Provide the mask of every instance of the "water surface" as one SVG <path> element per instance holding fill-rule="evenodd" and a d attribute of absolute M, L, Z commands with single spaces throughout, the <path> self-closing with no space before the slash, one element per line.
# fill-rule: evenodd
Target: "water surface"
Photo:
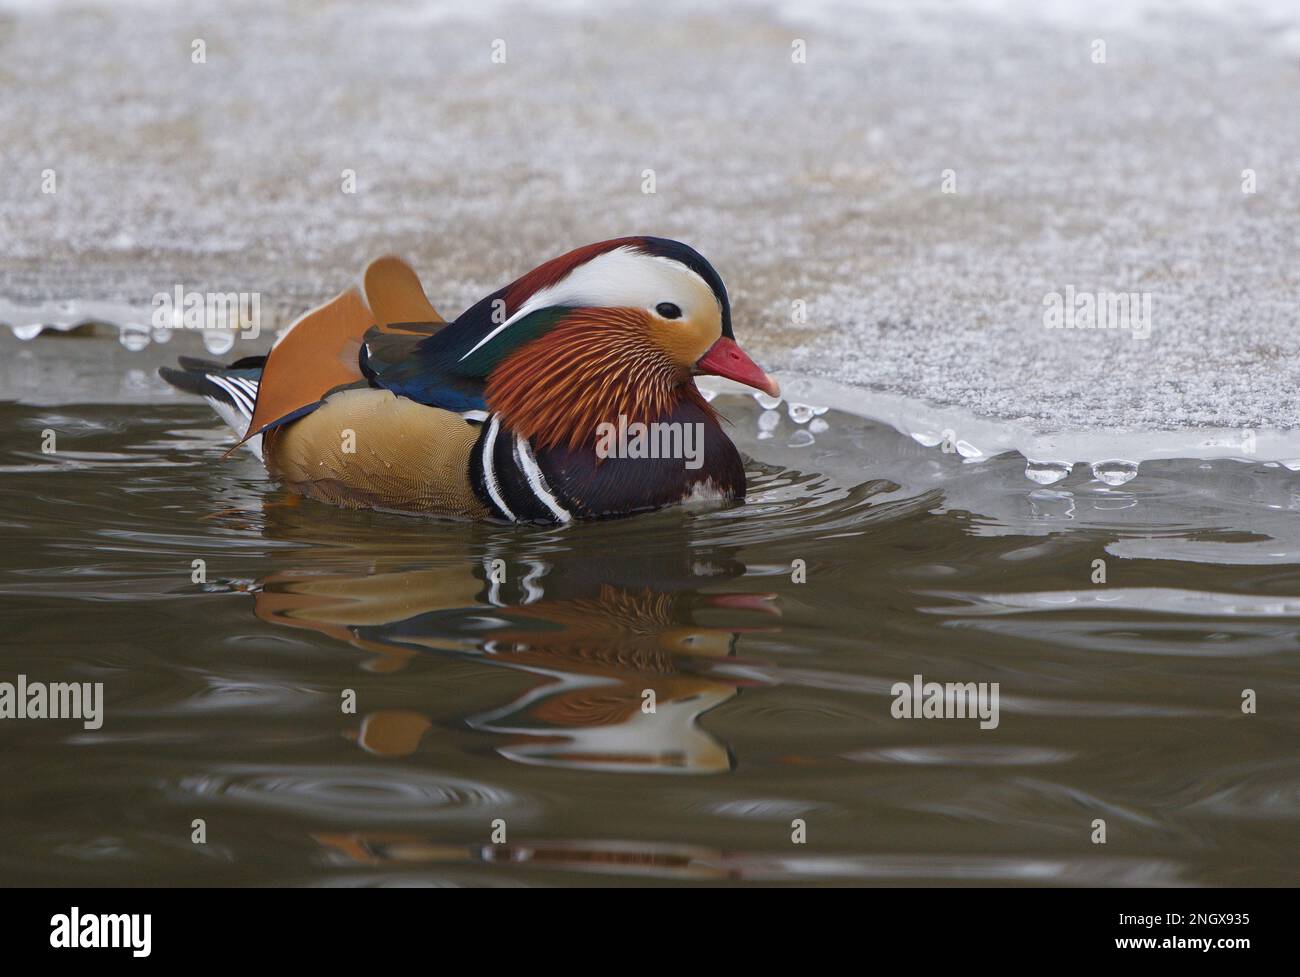
<path fill-rule="evenodd" d="M 337 510 L 281 492 L 249 456 L 220 461 L 229 440 L 201 404 L 0 406 L 1 679 L 104 682 L 107 718 L 98 732 L 71 721 L 3 721 L 6 798 L 0 876 L 8 884 L 567 884 L 668 882 L 1185 885 L 1294 884 L 1300 876 L 1299 574 L 1295 568 L 1300 476 L 1232 461 L 1149 463 L 1124 486 L 1105 485 L 1082 466 L 1048 488 L 1027 480 L 1018 454 L 974 464 L 848 415 L 764 415 L 750 399 L 719 398 L 750 461 L 750 501 L 561 529 L 478 525 Z M 929 680 L 1000 683 L 1000 722 L 892 719 L 890 686 L 918 674 Z M 57 453 L 40 452 L 42 431 L 58 431 Z M 1242 714 L 1242 690 L 1257 693 L 1258 714 Z M 207 844 L 191 843 L 193 819 L 206 821 Z M 1095 819 L 1106 821 L 1107 843 L 1092 843 Z M 204 560 L 206 582 L 193 583 L 193 560 Z M 807 842 L 792 843 L 794 821 L 804 822 Z"/>

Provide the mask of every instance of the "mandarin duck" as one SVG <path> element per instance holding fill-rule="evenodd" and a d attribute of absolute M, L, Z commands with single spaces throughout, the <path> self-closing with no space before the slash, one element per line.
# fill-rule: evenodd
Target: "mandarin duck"
<path fill-rule="evenodd" d="M 743 462 L 693 378 L 698 375 L 718 375 L 776 396 L 779 387 L 734 341 L 728 295 L 720 276 L 697 251 L 679 242 L 655 237 L 627 237 L 591 244 L 547 261 L 447 322 L 433 309 L 415 273 L 401 259 L 388 255 L 369 264 L 362 283 L 297 319 L 264 357 L 246 357 L 227 366 L 187 357 L 159 373 L 173 386 L 205 397 L 274 476 L 298 494 L 338 505 L 496 520 L 558 524 L 638 513 L 697 498 L 743 501 L 746 485 Z M 647 451 L 643 432 L 651 428 L 671 434 L 664 445 L 698 444 L 695 463 L 674 451 Z M 641 438 L 641 451 L 626 448 L 629 429 Z"/>

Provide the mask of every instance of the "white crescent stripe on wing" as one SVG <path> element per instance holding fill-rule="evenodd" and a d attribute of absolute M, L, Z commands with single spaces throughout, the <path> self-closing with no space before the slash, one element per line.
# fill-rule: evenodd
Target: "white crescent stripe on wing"
<path fill-rule="evenodd" d="M 491 499 L 510 521 L 518 521 L 515 515 L 508 506 L 501 494 L 499 485 L 496 477 L 493 458 L 495 442 L 499 427 L 499 421 L 497 417 L 493 416 L 490 421 L 489 427 L 484 439 L 482 458 L 484 480 L 485 486 Z"/>
<path fill-rule="evenodd" d="M 516 435 L 514 439 L 514 457 L 517 465 L 526 478 L 535 496 L 541 501 L 560 523 L 566 524 L 572 521 L 572 515 L 563 507 L 552 493 L 538 464 L 528 441 Z"/>

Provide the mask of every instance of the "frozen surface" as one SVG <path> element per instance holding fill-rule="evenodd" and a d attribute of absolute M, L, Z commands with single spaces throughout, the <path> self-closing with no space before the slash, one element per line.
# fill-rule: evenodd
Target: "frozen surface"
<path fill-rule="evenodd" d="M 1040 462 L 1242 455 L 1281 462 L 1300 460 L 1300 431 L 1293 431 L 1300 346 L 1300 8 L 1293 3 L 1028 2 L 593 5 L 481 3 L 458 13 L 431 3 L 284 4 L 0 3 L 0 319 L 26 337 L 37 323 L 144 322 L 152 294 L 175 288 L 259 292 L 270 327 L 348 285 L 367 258 L 394 249 L 415 262 L 436 305 L 452 313 L 541 260 L 579 243 L 635 232 L 678 237 L 700 248 L 729 282 L 740 339 L 804 402 L 829 404 L 888 421 L 927 444 L 946 440 L 972 461 L 1013 448 Z M 1042 320 L 1044 295 L 1066 289 L 1151 294 L 1150 338 L 1119 330 L 1047 330 Z M 62 342 L 44 335 L 2 371 L 0 397 L 55 394 L 36 379 Z M 133 397 L 156 395 L 144 368 L 131 388 Z M 791 63 L 793 40 L 807 41 L 807 63 Z M 206 42 L 206 64 L 191 63 L 194 39 Z M 343 170 L 356 171 L 356 194 L 342 193 Z M 57 193 L 41 193 L 44 170 L 55 170 Z M 655 170 L 656 193 L 643 194 L 643 170 Z M 1243 170 L 1255 171 L 1256 193 L 1243 193 Z M 953 170 L 956 193 L 942 193 L 943 171 Z M 1094 63 L 1095 40 L 1105 41 L 1106 63 Z"/>

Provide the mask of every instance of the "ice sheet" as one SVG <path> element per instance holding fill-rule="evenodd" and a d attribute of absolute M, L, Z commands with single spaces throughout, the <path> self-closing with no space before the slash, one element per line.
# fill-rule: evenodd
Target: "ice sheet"
<path fill-rule="evenodd" d="M 636 232 L 686 239 L 713 260 L 732 291 L 738 337 L 799 397 L 884 419 L 925 442 L 955 445 L 973 461 L 1013 447 L 1037 461 L 1139 460 L 1174 455 L 1300 459 L 1294 394 L 1300 338 L 1300 9 L 1291 3 L 1021 2 L 920 3 L 479 4 L 459 10 L 429 3 L 295 5 L 0 3 L 0 319 L 28 335 L 39 322 L 143 319 L 152 294 L 175 288 L 258 292 L 271 325 L 349 285 L 366 259 L 389 249 L 410 257 L 443 312 L 458 310 L 543 259 L 582 242 Z M 1044 297 L 1066 289 L 1150 295 L 1150 338 L 1124 330 L 1048 330 Z M 343 170 L 355 170 L 357 193 L 342 192 Z M 57 193 L 42 193 L 44 170 L 55 170 Z M 191 62 L 194 40 L 206 42 L 206 63 Z M 795 41 L 806 41 L 807 63 L 792 62 Z M 1243 193 L 1243 170 L 1255 172 L 1255 193 Z"/>

